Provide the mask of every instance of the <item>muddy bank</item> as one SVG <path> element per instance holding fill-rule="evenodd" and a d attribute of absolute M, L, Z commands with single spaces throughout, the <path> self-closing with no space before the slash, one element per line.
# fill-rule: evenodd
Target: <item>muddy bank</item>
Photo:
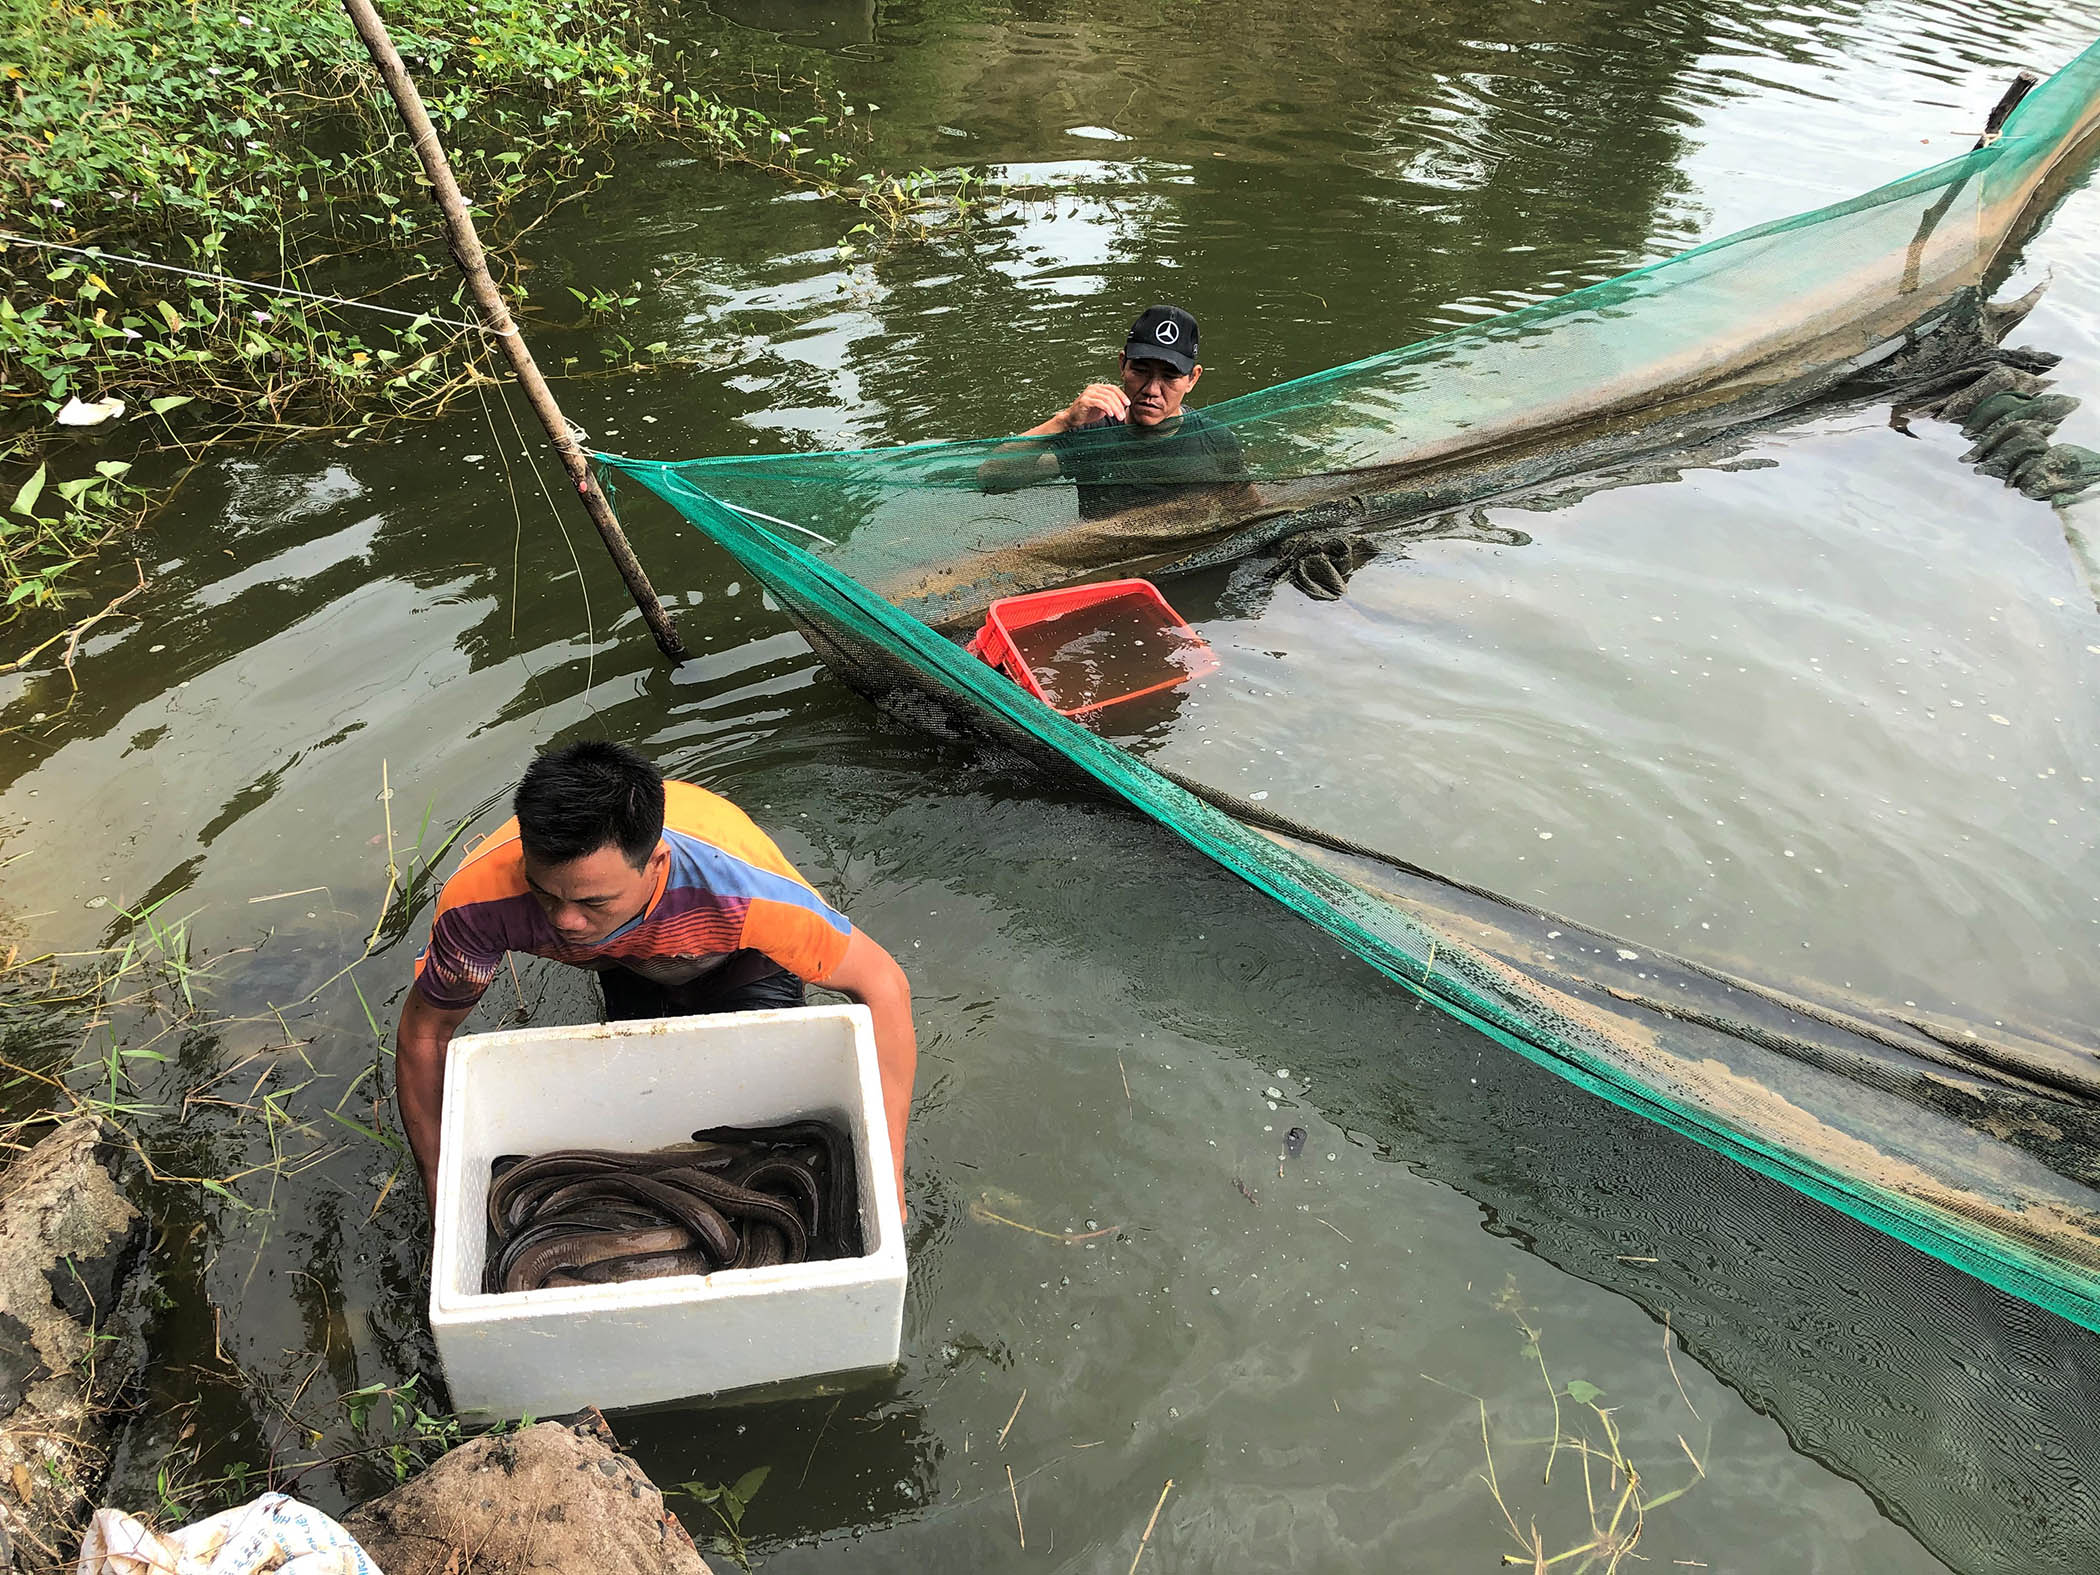
<path fill-rule="evenodd" d="M 54 1129 L 0 1173 L 0 1569 L 71 1569 L 80 1527 L 107 1470 L 111 1439 L 109 1408 L 130 1377 L 136 1343 L 117 1332 L 133 1323 L 125 1289 L 145 1236 L 145 1218 L 116 1185 L 99 1120 L 81 1115 Z"/>
<path fill-rule="evenodd" d="M 436 1575 L 470 1568 L 492 1575 L 522 1575 L 529 1571 L 591 1571 L 598 1575 L 707 1575 L 709 1568 L 651 1480 L 618 1450 L 609 1427 L 593 1413 L 575 1423 L 542 1422 L 517 1432 L 485 1436 L 454 1449 L 421 1475 L 345 1517 L 343 1523 L 386 1575 Z"/>
<path fill-rule="evenodd" d="M 122 1398 L 136 1372 L 137 1288 L 147 1218 L 120 1188 L 114 1150 L 97 1118 L 83 1115 L 54 1128 L 0 1173 L 0 1571 L 71 1571 L 88 1515 L 100 1500 Z M 449 1452 L 419 1476 L 346 1516 L 343 1522 L 386 1575 L 421 1575 L 469 1567 L 498 1575 L 540 1570 L 589 1570 L 609 1575 L 704 1575 L 709 1569 L 649 1478 L 618 1449 L 610 1429 L 593 1413 L 572 1425 L 552 1422 L 473 1440 Z"/>

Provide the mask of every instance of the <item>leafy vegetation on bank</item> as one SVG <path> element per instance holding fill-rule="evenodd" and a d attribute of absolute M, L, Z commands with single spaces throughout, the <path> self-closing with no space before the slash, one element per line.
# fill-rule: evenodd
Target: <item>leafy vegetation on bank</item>
<path fill-rule="evenodd" d="M 334 0 L 257 0 L 252 4 L 133 0 L 91 9 L 68 0 L 0 0 L 16 111 L 0 141 L 0 210 L 11 233 L 45 242 L 129 251 L 205 273 L 272 273 L 294 288 L 380 298 L 446 265 L 409 151 Z M 361 316 L 58 252 L 10 246 L 0 326 L 1 405 L 54 410 L 74 395 L 142 399 L 175 394 L 278 421 L 296 407 L 323 421 L 371 403 L 408 405 L 442 373 L 426 324 Z M 676 116 L 674 96 L 645 53 L 653 40 L 631 3 L 584 9 L 561 0 L 482 5 L 466 0 L 415 0 L 391 9 L 461 173 L 501 241 L 516 239 L 521 199 L 544 210 L 593 179 L 589 154 L 612 138 Z"/>
<path fill-rule="evenodd" d="M 0 598 L 13 610 L 54 602 L 66 570 L 139 512 L 149 494 L 77 485 L 153 442 L 193 452 L 199 442 L 277 437 L 437 410 L 475 379 L 482 346 L 459 308 L 434 321 L 420 307 L 457 296 L 456 279 L 412 151 L 337 0 L 0 0 L 0 75 L 15 103 L 0 142 L 0 348 L 0 457 L 15 501 L 0 514 Z M 858 204 L 876 234 L 951 220 L 979 201 L 969 176 L 854 174 L 855 107 L 806 84 L 768 83 L 772 114 L 734 96 L 735 83 L 696 81 L 712 62 L 690 59 L 646 0 L 398 0 L 387 16 L 472 200 L 499 273 L 511 269 L 519 241 L 552 210 L 608 177 L 607 149 L 638 136 L 677 141 Z M 92 430 L 127 444 L 120 457 L 54 449 L 52 420 L 74 401 L 105 408 L 116 399 L 125 412 Z M 123 256 L 271 283 L 253 288 L 123 263 Z M 351 297 L 402 311 L 386 317 L 292 294 Z"/>

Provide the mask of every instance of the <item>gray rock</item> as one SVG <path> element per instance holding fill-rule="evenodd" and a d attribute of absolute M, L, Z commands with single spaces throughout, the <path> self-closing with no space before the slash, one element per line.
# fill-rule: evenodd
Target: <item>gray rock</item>
<path fill-rule="evenodd" d="M 1983 401 L 2008 392 L 2029 396 L 2038 395 L 2050 386 L 2047 382 L 2009 366 L 1994 365 L 1972 382 L 1960 388 L 1940 403 L 1933 412 L 1937 419 L 1966 426 L 1973 418 L 1973 413 Z"/>
<path fill-rule="evenodd" d="M 2022 426 L 2017 426 L 1996 445 L 1992 455 L 1974 466 L 1979 474 L 2005 480 L 2030 460 L 2045 453 L 2051 447 L 2047 430 L 2035 430 Z"/>
<path fill-rule="evenodd" d="M 0 1549 L 0 1569 L 72 1569 L 80 1525 L 106 1469 L 110 1434 L 98 1407 L 114 1386 L 94 1333 L 108 1317 L 144 1234 L 144 1217 L 122 1194 L 97 1156 L 102 1127 L 93 1116 L 64 1122 L 0 1174 L 0 1414 Z"/>
<path fill-rule="evenodd" d="M 2032 424 L 2052 431 L 2080 407 L 2082 402 L 2079 398 L 2060 393 L 2025 398 L 2009 413 L 2000 417 L 1979 433 L 1979 441 L 1987 453 L 1996 435 L 2012 424 Z"/>
<path fill-rule="evenodd" d="M 589 1572 L 593 1575 L 708 1575 L 708 1569 L 685 1530 L 666 1509 L 660 1492 L 630 1459 L 615 1452 L 601 1420 L 572 1425 L 544 1421 L 522 1431 L 479 1438 L 450 1452 L 423 1474 L 344 1517 L 342 1523 L 386 1575 L 439 1575 L 471 1569 L 478 1575 L 525 1575 L 530 1572 Z"/>
<path fill-rule="evenodd" d="M 2013 471 L 2011 479 L 2026 496 L 2063 504 L 2100 482 L 2100 453 L 2076 444 L 2054 445 L 2042 453 L 2031 457 Z"/>

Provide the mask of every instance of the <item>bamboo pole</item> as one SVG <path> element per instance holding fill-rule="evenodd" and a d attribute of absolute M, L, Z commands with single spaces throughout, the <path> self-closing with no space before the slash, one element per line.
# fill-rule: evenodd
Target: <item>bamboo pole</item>
<path fill-rule="evenodd" d="M 346 10 L 405 121 L 447 229 L 450 248 L 473 297 L 485 330 L 500 343 L 523 391 L 546 432 L 590 518 L 664 656 L 675 663 L 686 659 L 686 650 L 605 497 L 590 474 L 588 458 L 567 423 L 492 278 L 467 205 L 417 89 L 371 0 L 342 0 Z"/>
<path fill-rule="evenodd" d="M 1997 140 L 2005 121 L 2024 98 L 2042 79 L 2033 71 L 2023 70 L 2015 75 L 2000 99 L 1988 114 L 1985 128 L 1971 151 L 1979 150 Z"/>

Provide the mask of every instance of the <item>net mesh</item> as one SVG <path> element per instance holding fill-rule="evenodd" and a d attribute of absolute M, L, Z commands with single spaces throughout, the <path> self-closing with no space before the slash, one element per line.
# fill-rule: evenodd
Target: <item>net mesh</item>
<path fill-rule="evenodd" d="M 1192 475 L 1186 445 L 1153 455 L 1126 431 L 666 463 L 598 455 L 604 474 L 638 479 L 741 561 L 791 611 L 822 657 L 857 686 L 997 738 L 1114 793 L 1336 939 L 1405 989 L 1567 1080 L 2033 1303 L 2100 1330 L 2100 1062 L 2087 1047 L 2043 1034 L 1992 1034 L 1768 990 L 1644 950 L 1639 977 L 1612 965 L 1629 948 L 1546 946 L 1544 927 L 1568 922 L 1395 864 L 1169 779 L 1126 750 L 1052 711 L 941 632 L 974 627 L 991 599 L 1086 578 L 1211 561 L 1328 524 L 1397 522 L 1744 425 L 1909 353 L 1961 318 L 2063 181 L 2100 118 L 2100 44 L 2028 94 L 1990 145 L 1850 201 L 1733 235 L 1617 279 L 1379 356 L 1206 408 L 1203 414 L 1236 441 L 1237 462 Z M 1109 474 L 1138 501 L 1107 518 L 1089 518 L 1088 486 Z"/>

